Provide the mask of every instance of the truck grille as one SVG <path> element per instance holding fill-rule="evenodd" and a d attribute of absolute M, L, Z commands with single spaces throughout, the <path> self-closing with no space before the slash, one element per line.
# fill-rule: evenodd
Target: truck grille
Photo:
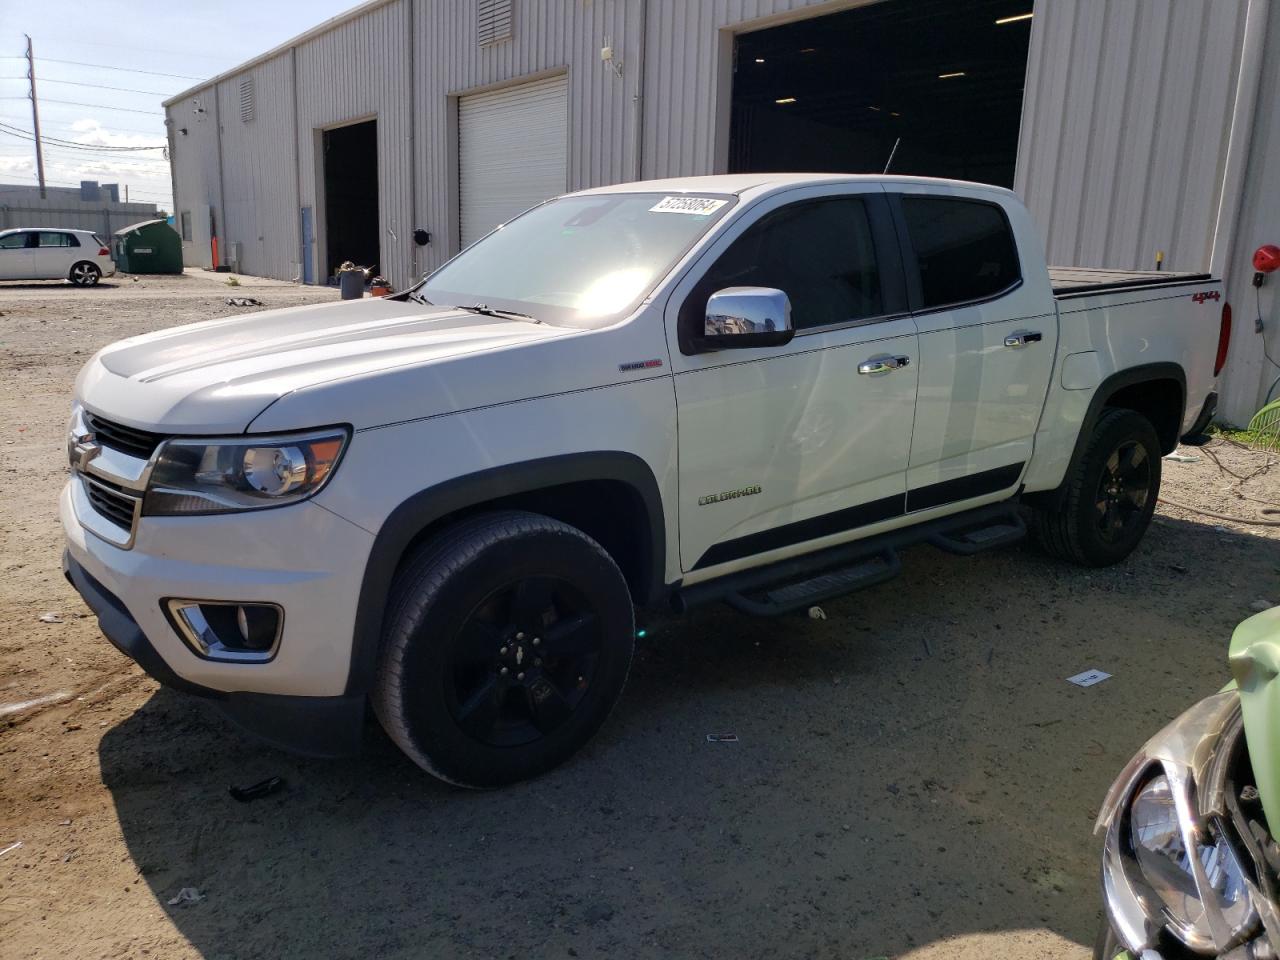
<path fill-rule="evenodd" d="M 153 433 L 122 425 L 85 411 L 83 417 L 86 425 L 94 434 L 97 441 L 104 446 L 143 460 L 149 459 L 160 443 L 167 439 L 164 435 Z"/>
<path fill-rule="evenodd" d="M 126 492 L 121 488 L 113 484 L 81 475 L 86 495 L 97 512 L 113 524 L 128 532 L 132 532 L 136 505 L 140 498 Z"/>

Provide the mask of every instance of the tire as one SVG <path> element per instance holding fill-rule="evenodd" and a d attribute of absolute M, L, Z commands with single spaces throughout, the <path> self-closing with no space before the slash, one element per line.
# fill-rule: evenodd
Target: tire
<path fill-rule="evenodd" d="M 459 523 L 412 553 L 396 576 L 388 606 L 373 697 L 374 712 L 392 740 L 424 770 L 452 784 L 490 789 L 538 776 L 568 759 L 597 732 L 622 694 L 634 650 L 634 612 L 626 580 L 611 557 L 596 541 L 574 527 L 541 515 L 510 511 L 480 515 Z"/>
<path fill-rule="evenodd" d="M 97 284 L 102 276 L 100 268 L 96 264 L 86 261 L 80 261 L 73 265 L 68 275 L 68 279 L 74 284 L 80 286 L 92 286 Z"/>
<path fill-rule="evenodd" d="M 1083 454 L 1065 481 L 1068 490 L 1060 510 L 1052 511 L 1038 509 L 1033 512 L 1033 527 L 1042 546 L 1053 555 L 1085 566 L 1098 567 L 1119 563 L 1135 549 L 1148 528 L 1158 497 L 1161 472 L 1161 453 L 1158 438 L 1150 421 L 1133 410 L 1106 409 L 1095 425 Z"/>

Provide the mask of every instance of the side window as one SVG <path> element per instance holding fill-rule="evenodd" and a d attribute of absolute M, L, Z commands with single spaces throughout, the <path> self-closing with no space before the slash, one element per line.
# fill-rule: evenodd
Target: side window
<path fill-rule="evenodd" d="M 24 249 L 27 245 L 27 234 L 24 232 L 19 232 L 0 237 L 0 250 L 9 250 Z"/>
<path fill-rule="evenodd" d="M 996 204 L 953 198 L 904 196 L 902 205 L 909 236 L 917 258 L 925 309 L 989 298 L 1009 288 L 1022 278 L 1014 237 L 1002 210 Z"/>
<path fill-rule="evenodd" d="M 181 232 L 181 239 L 184 241 L 192 241 L 192 235 L 191 213 L 187 211 L 183 211 L 180 216 Z"/>
<path fill-rule="evenodd" d="M 69 234 L 58 232 L 40 232 L 38 244 L 40 248 L 63 247 L 70 247 L 79 245 L 77 240 Z"/>
<path fill-rule="evenodd" d="M 777 288 L 786 293 L 791 301 L 793 326 L 801 330 L 876 316 L 885 313 L 880 272 L 876 258 L 871 226 L 864 202 L 855 196 L 799 202 L 773 211 L 748 228 L 713 264 L 681 307 L 681 329 L 701 332 L 708 297 L 717 290 L 733 286 L 757 286 Z"/>

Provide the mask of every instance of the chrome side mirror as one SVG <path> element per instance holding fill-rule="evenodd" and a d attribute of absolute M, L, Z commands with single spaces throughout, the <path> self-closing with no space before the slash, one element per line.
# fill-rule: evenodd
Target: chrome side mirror
<path fill-rule="evenodd" d="M 741 286 L 725 288 L 712 294 L 708 300 L 705 315 L 703 336 L 698 339 L 697 346 L 701 349 L 745 348 L 780 346 L 790 342 L 794 335 L 789 298 L 783 291 L 773 288 Z"/>

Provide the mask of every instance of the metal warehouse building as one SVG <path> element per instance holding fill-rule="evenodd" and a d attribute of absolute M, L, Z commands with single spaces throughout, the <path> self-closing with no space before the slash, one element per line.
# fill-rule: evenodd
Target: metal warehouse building
<path fill-rule="evenodd" d="M 1230 421 L 1246 421 L 1279 371 L 1262 353 L 1280 358 L 1280 310 L 1271 281 L 1256 307 L 1249 256 L 1258 244 L 1280 242 L 1280 5 L 1266 0 L 1037 0 L 960 0 L 373 0 L 166 102 L 176 206 L 187 264 L 307 282 L 323 282 L 343 259 L 371 266 L 403 285 L 529 205 L 566 190 L 659 176 L 785 170 L 880 172 L 891 157 L 893 172 L 958 177 L 1012 186 L 1024 199 L 1044 231 L 1050 262 L 1131 269 L 1213 270 L 1226 276 L 1236 321 L 1221 410 Z"/>

